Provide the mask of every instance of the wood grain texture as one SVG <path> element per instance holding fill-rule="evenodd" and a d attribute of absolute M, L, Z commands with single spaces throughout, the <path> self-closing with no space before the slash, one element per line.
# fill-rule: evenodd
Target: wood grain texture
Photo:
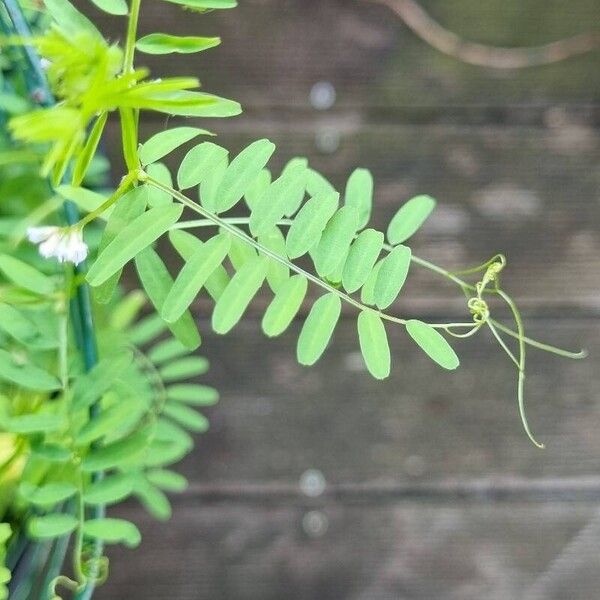
<path fill-rule="evenodd" d="M 163 2 L 144 2 L 141 34 L 160 31 L 223 36 L 221 48 L 172 62 L 167 57 L 139 57 L 158 74 L 198 74 L 205 90 L 241 100 L 246 113 L 231 120 L 196 123 L 220 133 L 217 142 L 236 152 L 255 139 L 268 136 L 279 148 L 273 163 L 276 171 L 292 156 L 304 155 L 340 188 L 357 165 L 372 169 L 376 184 L 375 226 L 384 228 L 400 203 L 418 193 L 429 193 L 440 201 L 436 212 L 411 243 L 416 253 L 452 269 L 478 263 L 503 250 L 510 261 L 502 280 L 524 308 L 529 334 L 571 348 L 588 347 L 591 358 L 577 363 L 530 351 L 526 400 L 531 425 L 548 450 L 533 449 L 522 432 L 515 400 L 516 373 L 494 343 L 485 337 L 455 344 L 463 365 L 455 374 L 444 373 L 424 357 L 400 329 L 389 329 L 394 363 L 390 380 L 380 384 L 367 377 L 359 354 L 354 322 L 347 311 L 322 361 L 309 370 L 298 366 L 293 355 L 300 323 L 279 339 L 266 341 L 257 322 L 269 296 L 263 296 L 250 308 L 249 317 L 225 338 L 209 333 L 210 304 L 202 298 L 196 308 L 204 338 L 203 352 L 213 363 L 206 380 L 221 390 L 221 404 L 207 411 L 212 427 L 180 469 L 191 480 L 190 491 L 174 499 L 173 522 L 157 525 L 133 502 L 111 512 L 140 522 L 145 540 L 138 551 L 112 550 L 112 579 L 98 591 L 99 600 L 281 600 L 516 600 L 589 600 L 599 593 L 600 409 L 599 338 L 600 224 L 600 75 L 597 52 L 545 67 L 502 73 L 461 64 L 426 46 L 384 7 L 360 0 L 242 0 L 240 8 L 197 18 Z M 504 2 L 421 0 L 430 15 L 466 39 L 504 46 L 541 44 L 598 27 L 598 0 L 508 0 Z M 464 301 L 456 290 L 415 268 L 393 312 L 440 319 L 465 314 Z M 336 100 L 328 110 L 315 110 L 309 95 L 316 82 L 331 83 Z M 310 497 L 301 482 L 311 468 L 325 477 L 323 493 Z M 165 118 L 146 115 L 142 122 L 144 138 L 166 126 Z M 119 146 L 113 125 L 107 149 L 119 174 Z M 114 39 L 122 38 L 120 21 L 104 18 L 103 25 Z M 172 255 L 168 261 L 175 274 L 180 265 Z"/>
<path fill-rule="evenodd" d="M 449 505 L 425 505 L 418 503 L 387 507 L 349 507 L 327 502 L 309 511 L 303 505 L 267 506 L 202 506 L 192 498 L 176 504 L 176 516 L 171 526 L 157 525 L 144 518 L 145 558 L 132 564 L 130 555 L 125 552 L 114 553 L 111 581 L 98 591 L 99 600 L 127 600 L 131 598 L 197 600 L 279 600 L 286 597 L 296 600 L 478 600 L 483 597 L 495 600 L 588 600 L 597 594 L 597 577 L 588 565 L 598 563 L 587 556 L 600 532 L 600 520 L 595 504 L 568 505 L 548 502 L 541 513 L 538 505 L 520 504 L 498 506 L 461 504 Z M 130 510 L 122 510 L 124 517 L 139 516 Z"/>
<path fill-rule="evenodd" d="M 146 2 L 140 32 L 170 31 L 188 35 L 220 35 L 224 42 L 220 48 L 173 62 L 167 57 L 142 57 L 140 61 L 150 66 L 157 75 L 171 74 L 174 64 L 178 74 L 197 74 L 207 90 L 234 97 L 248 107 L 291 107 L 308 110 L 310 89 L 318 81 L 330 81 L 337 91 L 337 106 L 365 111 L 414 107 L 421 111 L 425 108 L 484 105 L 497 107 L 562 103 L 594 103 L 598 98 L 600 79 L 597 68 L 598 51 L 549 66 L 506 73 L 465 65 L 442 55 L 419 39 L 387 8 L 364 0 L 246 0 L 234 11 L 219 11 L 203 18 L 193 17 L 175 7 L 156 2 Z M 450 4 L 442 0 L 430 0 L 422 3 L 432 16 L 463 37 L 485 43 L 503 46 L 536 45 L 598 28 L 597 3 L 593 0 L 573 0 L 567 4 L 558 0 L 508 0 L 503 3 L 456 0 Z M 122 38 L 122 21 L 106 19 L 105 29 L 115 39 Z"/>

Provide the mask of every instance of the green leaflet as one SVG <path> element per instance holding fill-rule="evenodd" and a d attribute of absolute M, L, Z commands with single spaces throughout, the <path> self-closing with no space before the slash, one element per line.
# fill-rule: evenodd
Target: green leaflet
<path fill-rule="evenodd" d="M 200 406 L 211 406 L 217 403 L 219 399 L 219 395 L 217 390 L 211 387 L 203 385 L 186 383 L 169 386 L 166 390 L 168 399 L 193 405 Z"/>
<path fill-rule="evenodd" d="M 258 237 L 258 241 L 266 248 L 274 252 L 281 257 L 286 257 L 286 248 L 285 239 L 280 229 L 276 226 Z M 267 281 L 272 291 L 276 292 L 280 286 L 284 284 L 289 279 L 289 268 L 284 264 L 269 257 L 269 264 L 267 272 Z"/>
<path fill-rule="evenodd" d="M 52 482 L 38 486 L 24 480 L 19 487 L 19 494 L 29 503 L 37 506 L 48 507 L 68 499 L 74 495 L 77 491 L 76 486 L 69 482 Z"/>
<path fill-rule="evenodd" d="M 410 248 L 400 245 L 393 249 L 387 257 L 382 260 L 374 287 L 374 300 L 377 307 L 383 310 L 392 304 L 401 290 L 406 280 L 411 262 L 411 252 Z"/>
<path fill-rule="evenodd" d="M 170 439 L 157 439 L 152 442 L 145 456 L 144 464 L 149 467 L 160 467 L 169 465 L 180 460 L 190 451 L 193 446 L 193 441 L 189 434 L 180 427 L 173 423 L 164 419 L 160 419 L 158 425 L 165 430 L 169 430 L 171 434 Z"/>
<path fill-rule="evenodd" d="M 378 314 L 370 310 L 360 312 L 358 319 L 358 334 L 361 351 L 367 367 L 370 373 L 377 379 L 384 379 L 388 377 L 390 373 L 390 351 L 387 336 L 383 322 Z"/>
<path fill-rule="evenodd" d="M 190 260 L 192 256 L 203 244 L 203 242 L 188 232 L 181 230 L 173 230 L 169 232 L 169 238 L 175 249 L 185 261 Z M 223 292 L 230 280 L 230 279 L 224 267 L 218 266 L 208 278 L 205 284 L 205 288 L 214 300 L 217 300 Z"/>
<path fill-rule="evenodd" d="M 109 434 L 114 433 L 124 421 L 132 411 L 131 403 L 123 398 L 121 401 L 109 407 L 102 410 L 99 415 L 94 416 L 94 418 L 89 420 L 80 430 L 75 439 L 76 445 L 87 445 Z"/>
<path fill-rule="evenodd" d="M 27 526 L 28 533 L 32 538 L 41 539 L 48 539 L 65 535 L 70 533 L 78 526 L 78 521 L 73 515 L 55 513 L 53 514 L 33 517 L 29 519 Z"/>
<path fill-rule="evenodd" d="M 269 261 L 263 256 L 257 257 L 246 263 L 234 276 L 217 302 L 212 315 L 212 326 L 215 332 L 222 334 L 229 332 L 241 318 L 249 303 L 261 287 L 266 276 Z"/>
<path fill-rule="evenodd" d="M 373 196 L 373 178 L 370 172 L 365 169 L 359 168 L 352 173 L 347 182 L 345 193 L 345 205 L 352 206 L 357 210 L 358 216 L 358 222 L 357 229 L 361 229 L 367 225 L 371 215 Z"/>
<path fill-rule="evenodd" d="M 170 492 L 183 492 L 188 486 L 188 482 L 185 477 L 173 471 L 164 469 L 153 469 L 146 472 L 146 476 L 149 482 L 155 486 Z"/>
<path fill-rule="evenodd" d="M 207 431 L 209 426 L 208 419 L 193 409 L 183 404 L 176 402 L 167 402 L 163 408 L 163 415 L 168 417 L 186 429 L 197 433 L 201 433 Z"/>
<path fill-rule="evenodd" d="M 34 322 L 30 319 L 22 312 L 18 310 L 13 306 L 9 304 L 0 303 L 0 329 L 21 343 L 31 348 L 42 348 L 47 349 L 55 347 L 58 345 L 57 341 L 50 338 L 45 338 Z"/>
<path fill-rule="evenodd" d="M 124 374 L 133 361 L 133 355 L 131 351 L 128 350 L 124 351 L 118 351 L 111 356 L 100 360 L 89 372 L 82 375 L 77 378 L 72 389 L 72 409 L 75 410 L 87 409 L 98 400 L 109 390 L 116 380 Z"/>
<path fill-rule="evenodd" d="M 6 419 L 2 419 L 2 429 L 7 432 L 24 435 L 28 435 L 38 433 L 48 433 L 58 431 L 63 429 L 68 425 L 68 421 L 64 415 L 59 415 L 46 412 L 44 413 L 40 412 L 38 413 L 15 416 Z"/>
<path fill-rule="evenodd" d="M 237 102 L 209 94 L 184 90 L 167 94 L 161 94 L 154 99 L 149 100 L 145 102 L 139 101 L 130 103 L 137 108 L 144 108 L 172 115 L 186 116 L 191 117 L 216 118 L 236 116 L 241 113 L 241 106 Z"/>
<path fill-rule="evenodd" d="M 147 355 L 148 359 L 156 365 L 170 361 L 187 355 L 188 351 L 185 346 L 175 339 L 168 339 L 157 344 L 151 349 Z"/>
<path fill-rule="evenodd" d="M 132 476 L 128 474 L 114 474 L 89 484 L 85 488 L 83 498 L 86 504 L 92 505 L 107 504 L 114 504 L 128 497 L 132 493 L 134 480 Z"/>
<path fill-rule="evenodd" d="M 53 391 L 61 388 L 61 383 L 56 377 L 40 368 L 22 360 L 18 360 L 11 354 L 0 348 L 0 380 L 8 381 L 30 390 L 45 391 Z"/>
<path fill-rule="evenodd" d="M 147 200 L 147 195 L 145 186 L 140 186 L 131 190 L 120 198 L 114 206 L 113 210 L 108 218 L 98 249 L 98 253 L 103 252 L 106 247 L 113 241 L 120 231 L 132 221 L 145 212 Z M 93 289 L 94 299 L 103 304 L 108 303 L 113 296 L 117 284 L 120 278 L 121 270 L 119 270 L 102 284 Z"/>
<path fill-rule="evenodd" d="M 160 335 L 167 327 L 165 322 L 161 319 L 159 314 L 152 313 L 136 323 L 128 332 L 129 341 L 137 346 L 143 346 Z"/>
<path fill-rule="evenodd" d="M 72 185 L 76 186 L 80 186 L 97 150 L 109 113 L 105 111 L 98 116 L 91 130 L 85 145 L 76 160 L 73 168 Z M 126 11 L 127 9 L 125 4 Z"/>
<path fill-rule="evenodd" d="M 127 463 L 141 454 L 149 443 L 152 431 L 151 427 L 146 427 L 125 438 L 107 445 L 92 449 L 83 460 L 81 467 L 84 472 L 96 472 L 111 469 Z"/>
<path fill-rule="evenodd" d="M 192 356 L 169 363 L 160 368 L 159 372 L 164 382 L 189 378 L 204 374 L 208 371 L 209 363 L 206 358 L 197 356 Z"/>
<path fill-rule="evenodd" d="M 347 258 L 344 265 L 342 279 L 344 288 L 350 293 L 354 292 L 364 285 L 373 269 L 382 249 L 384 241 L 384 234 L 373 229 L 366 229 L 360 233 L 352 244 Z"/>
<path fill-rule="evenodd" d="M 220 164 L 228 158 L 228 151 L 225 149 L 211 142 L 203 142 L 190 150 L 185 156 L 180 165 L 177 176 L 177 182 L 179 189 L 184 190 L 199 184 L 207 178 L 213 169 L 217 168 Z"/>
<path fill-rule="evenodd" d="M 230 249 L 231 237 L 225 234 L 219 234 L 201 246 L 185 264 L 173 285 L 163 304 L 161 315 L 165 321 L 171 323 L 179 319 L 195 298 L 209 277 L 222 262 Z"/>
<path fill-rule="evenodd" d="M 0 254 L 0 270 L 6 278 L 16 285 L 22 288 L 40 295 L 50 295 L 54 290 L 54 283 L 51 279 L 28 264 L 18 259 L 6 254 Z"/>
<path fill-rule="evenodd" d="M 137 527 L 132 523 L 122 519 L 108 518 L 90 519 L 84 523 L 83 531 L 86 536 L 99 539 L 106 543 L 122 543 L 131 548 L 137 547 L 141 541 L 141 535 Z"/>
<path fill-rule="evenodd" d="M 104 42 L 103 37 L 91 21 L 80 12 L 67 0 L 46 0 L 44 4 L 46 9 L 58 26 L 61 31 L 68 38 L 72 39 L 84 32 Z"/>
<path fill-rule="evenodd" d="M 278 288 L 275 296 L 264 314 L 262 321 L 262 329 L 267 336 L 272 337 L 279 335 L 285 331 L 299 310 L 305 297 L 308 285 L 307 281 L 302 275 L 295 275 L 290 278 Z"/>
<path fill-rule="evenodd" d="M 253 247 L 238 237 L 230 234 L 224 230 L 219 230 L 231 236 L 231 243 L 229 251 L 229 259 L 235 271 L 239 271 L 243 265 L 257 257 L 257 252 L 254 247 Z"/>
<path fill-rule="evenodd" d="M 139 147 L 138 154 L 139 159 L 143 165 L 154 163 L 184 144 L 201 135 L 214 135 L 207 131 L 194 127 L 189 127 L 185 126 L 172 128 L 158 133 L 154 135 Z"/>
<path fill-rule="evenodd" d="M 333 185 L 323 176 L 318 172 L 309 168 L 307 173 L 306 192 L 311 196 L 315 196 L 325 194 L 337 193 Z"/>
<path fill-rule="evenodd" d="M 341 254 L 338 258 L 336 266 L 333 269 L 325 278 L 325 280 L 335 287 L 337 288 L 341 287 L 342 280 L 344 267 L 349 254 L 349 248 L 345 253 Z"/>
<path fill-rule="evenodd" d="M 64 447 L 52 444 L 37 444 L 32 441 L 31 450 L 35 458 L 52 463 L 64 463 L 72 458 L 70 451 Z"/>
<path fill-rule="evenodd" d="M 147 166 L 146 171 L 149 176 L 172 189 L 173 183 L 170 171 L 163 163 L 153 163 Z M 172 197 L 169 193 L 155 187 L 146 185 L 145 187 L 147 195 L 148 205 L 152 207 L 168 205 L 172 203 Z"/>
<path fill-rule="evenodd" d="M 306 184 L 309 177 L 308 168 L 308 160 L 303 157 L 294 157 L 284 167 L 281 175 L 286 176 L 291 172 L 296 172 L 302 170 L 303 181 L 304 185 L 293 188 L 288 195 L 288 199 L 286 205 L 286 210 L 285 215 L 288 217 L 293 216 L 300 207 L 304 199 L 306 188 Z"/>
<path fill-rule="evenodd" d="M 134 290 L 123 297 L 112 312 L 109 319 L 109 323 L 112 328 L 119 330 L 124 330 L 129 328 L 137 318 L 141 310 L 145 305 L 147 301 L 146 295 L 140 290 Z"/>
<path fill-rule="evenodd" d="M 290 199 L 295 205 L 297 198 L 303 196 L 306 183 L 306 167 L 300 163 L 295 163 L 292 167 L 288 167 L 277 180 L 273 182 L 257 201 L 253 207 L 249 225 L 251 233 L 256 237 L 263 235 L 274 228 L 278 221 L 292 209 Z"/>
<path fill-rule="evenodd" d="M 340 262 L 347 254 L 355 234 L 357 227 L 358 216 L 355 208 L 348 206 L 342 206 L 330 220 L 326 226 L 318 245 L 315 250 L 314 257 L 315 266 L 319 275 L 326 277 L 332 274 L 340 264 Z"/>
<path fill-rule="evenodd" d="M 239 153 L 231 162 L 225 172 L 217 193 L 217 212 L 224 212 L 233 207 L 243 196 L 247 188 L 251 185 L 267 163 L 275 150 L 275 145 L 267 139 L 261 139 L 251 144 Z"/>
<path fill-rule="evenodd" d="M 219 37 L 176 36 L 162 33 L 153 33 L 143 37 L 136 42 L 136 49 L 144 53 L 155 55 L 161 55 L 175 53 L 186 54 L 199 52 L 219 45 L 221 41 Z"/>
<path fill-rule="evenodd" d="M 157 519 L 163 521 L 169 520 L 172 514 L 172 509 L 169 501 L 165 494 L 142 476 L 138 476 L 135 481 L 134 492 L 137 498 L 148 512 L 152 516 Z"/>
<path fill-rule="evenodd" d="M 167 0 L 165 1 L 195 9 L 229 9 L 237 6 L 237 0 Z"/>
<path fill-rule="evenodd" d="M 313 305 L 300 333 L 297 345 L 297 358 L 299 363 L 303 365 L 312 365 L 318 360 L 325 350 L 329 342 L 339 318 L 341 311 L 341 300 L 336 294 L 330 293 L 319 298 Z"/>
<path fill-rule="evenodd" d="M 246 190 L 244 194 L 246 204 L 250 209 L 252 211 L 259 201 L 269 188 L 272 179 L 271 172 L 267 169 L 263 169 L 254 181 Z"/>
<path fill-rule="evenodd" d="M 428 195 L 420 195 L 406 202 L 397 212 L 389 224 L 387 232 L 387 237 L 390 244 L 395 245 L 403 242 L 414 234 L 422 225 L 429 216 L 435 207 L 436 201 Z"/>
<path fill-rule="evenodd" d="M 418 320 L 409 320 L 406 325 L 407 332 L 410 336 L 432 360 L 444 368 L 450 370 L 454 370 L 459 366 L 460 362 L 455 352 L 443 336 L 435 329 L 428 324 Z"/>
<path fill-rule="evenodd" d="M 128 14 L 128 8 L 126 0 L 91 0 L 96 6 L 105 12 L 113 15 L 122 16 Z"/>
<path fill-rule="evenodd" d="M 173 284 L 173 280 L 163 262 L 155 251 L 151 248 L 146 248 L 143 252 L 139 253 L 135 260 L 136 269 L 143 286 L 156 310 L 160 313 L 170 290 Z M 201 344 L 201 338 L 193 318 L 190 313 L 186 312 L 176 322 L 168 324 L 170 330 L 184 346 L 190 350 L 196 349 Z"/>
<path fill-rule="evenodd" d="M 286 244 L 288 255 L 292 259 L 300 257 L 307 252 L 319 242 L 321 235 L 327 224 L 337 209 L 340 195 L 334 192 L 316 195 L 305 203 L 296 216 L 288 232 L 286 240 Z"/>
<path fill-rule="evenodd" d="M 217 164 L 204 178 L 201 182 L 199 188 L 199 199 L 202 206 L 211 212 L 216 213 L 218 209 L 218 196 L 219 188 L 225 173 L 229 165 L 229 160 L 227 156 L 225 159 Z"/>
<path fill-rule="evenodd" d="M 135 219 L 119 232 L 115 238 L 98 257 L 88 272 L 87 279 L 92 286 L 97 286 L 105 281 L 139 253 L 151 244 L 171 227 L 180 218 L 183 209 L 181 205 L 174 205 L 161 206 L 151 209 Z"/>
<path fill-rule="evenodd" d="M 375 305 L 375 296 L 374 291 L 378 276 L 383 263 L 383 259 L 377 263 L 369 275 L 366 281 L 361 290 L 361 303 L 369 305 Z"/>

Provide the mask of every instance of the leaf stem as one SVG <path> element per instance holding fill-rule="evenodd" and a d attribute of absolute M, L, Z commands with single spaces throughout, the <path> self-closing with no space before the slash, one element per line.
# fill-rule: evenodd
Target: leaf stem
<path fill-rule="evenodd" d="M 463 292 L 477 292 L 476 287 L 460 278 L 457 273 L 449 271 L 413 254 L 410 261 L 419 266 L 444 277 L 458 285 Z M 588 353 L 584 350 L 577 352 L 568 351 L 536 340 L 523 335 L 522 340 L 528 345 L 537 349 L 570 359 L 581 359 L 586 357 Z M 173 225 L 170 229 L 189 229 L 219 226 L 213 219 L 205 218 L 195 220 L 181 221 Z M 492 326 L 515 339 L 519 339 L 518 333 L 491 318 L 487 322 Z M 250 217 L 221 217 L 220 220 L 231 225 L 248 225 Z M 502 255 L 498 254 L 484 264 L 466 271 L 471 272 L 479 272 L 491 264 Z M 478 330 L 478 327 L 475 332 L 468 332 L 464 334 L 455 334 L 448 330 L 445 331 L 454 337 L 469 337 Z M 276 225 L 281 226 L 289 226 L 293 223 L 293 219 L 282 219 Z M 488 288 L 482 291 L 489 294 L 497 293 L 494 288 Z M 383 249 L 390 252 L 394 247 L 384 243 Z M 466 272 L 460 270 L 461 274 Z"/>
<path fill-rule="evenodd" d="M 140 10 L 141 0 L 131 0 L 130 12 L 129 13 L 126 42 L 124 54 L 123 71 L 124 75 L 133 71 L 135 47 Z"/>
<path fill-rule="evenodd" d="M 144 173 L 139 173 L 140 180 L 172 196 L 181 203 L 217 226 L 221 228 L 255 248 L 258 252 L 276 261 L 294 271 L 325 291 L 336 295 L 341 299 L 361 311 L 370 311 L 379 315 L 382 319 L 405 326 L 408 320 L 381 312 L 360 302 L 292 262 L 261 244 L 253 238 L 235 226 L 231 219 L 221 217 L 212 213 L 180 192 Z M 429 323 L 431 327 L 442 329 L 449 327 L 472 327 L 474 323 Z M 244 221 L 243 225 L 248 220 L 238 219 L 237 224 Z"/>
<path fill-rule="evenodd" d="M 526 415 L 524 397 L 525 368 L 526 356 L 526 348 L 524 340 L 524 329 L 520 313 L 515 303 L 510 296 L 500 289 L 497 289 L 498 294 L 503 298 L 509 307 L 513 315 L 517 328 L 519 352 L 518 365 L 518 381 L 517 385 L 518 391 L 518 406 L 521 419 L 525 432 L 533 444 L 540 449 L 545 448 L 544 444 L 538 442 L 532 434 Z"/>

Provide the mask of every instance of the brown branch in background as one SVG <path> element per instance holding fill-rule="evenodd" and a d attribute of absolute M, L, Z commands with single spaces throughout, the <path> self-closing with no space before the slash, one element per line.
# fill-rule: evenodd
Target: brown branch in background
<path fill-rule="evenodd" d="M 429 16 L 427 12 L 414 0 L 368 0 L 374 2 L 378 2 L 387 6 L 400 17 L 405 24 L 419 37 L 431 46 L 443 53 L 469 64 L 499 69 L 518 69 L 558 62 L 573 56 L 584 54 L 600 47 L 600 31 L 577 35 L 544 45 L 526 48 L 515 48 L 497 47 L 466 41 L 444 28 Z"/>

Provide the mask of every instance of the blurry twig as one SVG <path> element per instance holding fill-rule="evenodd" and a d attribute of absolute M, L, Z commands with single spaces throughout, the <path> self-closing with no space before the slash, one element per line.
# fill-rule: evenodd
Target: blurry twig
<path fill-rule="evenodd" d="M 574 36 L 539 46 L 518 48 L 496 47 L 467 41 L 443 27 L 433 19 L 428 14 L 415 0 L 368 0 L 386 5 L 419 37 L 434 48 L 465 63 L 498 69 L 518 69 L 558 62 L 573 56 L 584 54 L 600 47 L 600 32 L 591 32 Z"/>

